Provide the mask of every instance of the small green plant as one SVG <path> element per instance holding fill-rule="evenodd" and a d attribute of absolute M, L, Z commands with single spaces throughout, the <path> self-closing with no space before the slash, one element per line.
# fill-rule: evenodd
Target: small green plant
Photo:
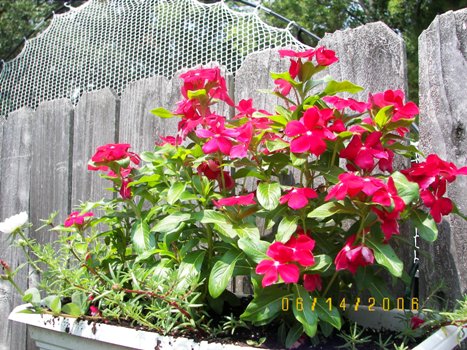
<path fill-rule="evenodd" d="M 394 342 L 393 335 L 385 336 L 384 336 L 380 333 L 379 335 L 378 333 L 378 341 L 375 341 L 375 345 L 378 346 L 378 349 L 383 350 L 391 350 L 390 347 Z"/>
<path fill-rule="evenodd" d="M 225 316 L 223 317 L 227 320 L 223 323 L 223 328 L 222 326 L 223 331 L 231 335 L 234 335 L 236 331 L 240 328 L 249 329 L 250 327 L 242 320 L 236 317 L 232 314 L 229 316 Z"/>
<path fill-rule="evenodd" d="M 338 347 L 338 348 L 343 349 L 353 350 L 357 350 L 359 345 L 363 345 L 371 343 L 371 336 L 363 336 L 365 329 L 358 326 L 357 323 L 353 323 L 350 327 L 349 332 L 342 332 L 337 336 L 344 340 L 345 344 Z"/>

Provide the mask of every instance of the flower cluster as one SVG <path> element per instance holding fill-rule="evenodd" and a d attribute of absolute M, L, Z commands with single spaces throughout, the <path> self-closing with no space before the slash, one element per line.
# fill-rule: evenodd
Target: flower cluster
<path fill-rule="evenodd" d="M 395 169 L 395 157 L 413 158 L 422 153 L 410 143 L 410 131 L 418 113 L 418 106 L 406 100 L 401 90 L 391 90 L 371 94 L 364 100 L 338 96 L 342 93 L 353 94 L 364 89 L 350 82 L 316 78 L 316 74 L 338 61 L 334 51 L 322 47 L 304 51 L 280 50 L 279 54 L 291 64 L 286 72 L 270 74 L 276 84 L 272 94 L 281 100 L 281 105 L 267 111 L 255 107 L 252 98 L 235 102 L 229 97 L 226 83 L 219 68 L 199 68 L 182 74 L 182 99 L 173 112 L 158 107 L 151 112 L 163 118 L 179 118 L 177 134 L 161 136 L 153 151 L 136 154 L 130 151 L 130 144 L 110 144 L 99 147 L 89 163 L 88 170 L 103 172 L 102 176 L 111 181 L 118 197 L 94 203 L 85 203 L 57 228 L 65 233 L 60 251 L 66 258 L 41 255 L 54 250 L 34 248 L 30 240 L 24 239 L 40 262 L 51 260 L 52 271 L 47 274 L 49 289 L 66 286 L 55 293 L 81 305 L 81 312 L 94 319 L 110 317 L 125 319 L 158 330 L 174 327 L 179 333 L 185 326 L 207 329 L 222 307 L 239 301 L 227 288 L 232 279 L 241 276 L 252 282 L 253 298 L 240 316 L 243 322 L 263 325 L 277 320 L 290 339 L 305 333 L 312 338 L 322 322 L 339 329 L 343 323 L 338 310 L 327 306 L 323 299 L 380 289 L 388 273 L 397 279 L 402 277 L 405 266 L 391 245 L 400 233 L 400 222 L 411 220 L 422 238 L 432 243 L 438 234 L 436 224 L 456 208 L 448 195 L 448 187 L 458 176 L 467 175 L 467 167 L 458 167 L 433 155 L 407 169 Z M 294 297 L 309 305 L 315 300 L 320 310 L 317 317 L 308 306 L 299 312 L 281 313 L 280 301 Z M 71 256 L 81 268 L 64 275 L 60 264 Z M 14 222 L 0 223 L 0 230 L 12 233 L 22 222 Z M 236 111 L 230 116 L 219 115 L 219 102 Z M 67 309 L 77 311 L 78 305 Z"/>

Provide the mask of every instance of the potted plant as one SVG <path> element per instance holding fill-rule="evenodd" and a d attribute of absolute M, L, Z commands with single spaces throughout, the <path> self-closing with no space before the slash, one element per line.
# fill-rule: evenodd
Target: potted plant
<path fill-rule="evenodd" d="M 305 335 L 315 340 L 330 336 L 342 328 L 343 311 L 349 303 L 357 311 L 359 305 L 380 306 L 385 312 L 395 308 L 414 308 L 416 301 L 390 295 L 381 274 L 386 273 L 397 279 L 403 276 L 403 265 L 390 243 L 399 236 L 399 222 L 411 220 L 424 240 L 435 241 L 442 216 L 456 211 L 455 205 L 445 196 L 446 186 L 458 176 L 467 174 L 467 167 L 459 168 L 433 154 L 405 169 L 394 170 L 393 161 L 396 156 L 411 158 L 420 151 L 407 142 L 419 108 L 412 102 L 405 102 L 402 90 L 370 94 L 367 102 L 336 96 L 342 93 L 355 94 L 363 88 L 348 81 L 335 81 L 328 77 L 319 79 L 315 76 L 337 60 L 333 51 L 321 47 L 301 52 L 281 50 L 280 55 L 291 62 L 288 72 L 270 74 L 277 86 L 273 93 L 284 102 L 272 111 L 255 110 L 253 100 L 242 100 L 235 107 L 218 68 L 195 69 L 181 75 L 183 98 L 174 112 L 158 107 L 151 112 L 162 118 L 180 117 L 177 135 L 163 137 L 154 150 L 135 155 L 128 144 L 110 144 L 99 147 L 89 163 L 88 170 L 99 172 L 113 185 L 114 199 L 84 203 L 60 225 L 53 224 L 53 216 L 47 221 L 59 235 L 57 242 L 41 246 L 23 234 L 22 226 L 11 222 L 4 223 L 16 244 L 24 249 L 29 263 L 42 276 L 39 286 L 23 292 L 28 311 L 56 317 L 66 314 L 95 325 L 95 338 L 102 324 L 127 326 L 168 336 L 210 340 L 239 334 L 243 330 L 276 337 L 288 348 Z M 243 278 L 251 284 L 251 296 L 235 293 L 229 287 L 233 278 Z M 216 103 L 225 103 L 236 108 L 237 114 L 231 119 L 213 112 Z M 2 260 L 4 278 L 14 283 L 15 272 Z M 153 334 L 151 348 L 172 342 Z M 366 290 L 372 297 L 364 301 L 355 295 Z M 113 330 L 106 339 L 115 339 L 119 331 Z M 75 322 L 61 328 L 74 329 Z M 131 348 L 139 345 L 123 343 Z"/>

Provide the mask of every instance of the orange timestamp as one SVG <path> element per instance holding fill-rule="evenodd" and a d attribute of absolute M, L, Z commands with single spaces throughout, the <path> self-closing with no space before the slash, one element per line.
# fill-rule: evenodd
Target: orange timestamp
<path fill-rule="evenodd" d="M 375 311 L 375 307 L 379 307 L 384 311 L 389 311 L 395 309 L 401 311 L 409 309 L 412 311 L 418 311 L 419 307 L 419 299 L 415 297 L 407 299 L 400 297 L 393 300 L 389 298 L 383 298 L 378 304 L 376 298 L 370 297 L 362 301 L 361 297 L 356 297 L 355 299 L 349 300 L 342 298 L 340 300 L 333 300 L 333 298 L 326 298 L 328 299 L 314 297 L 311 301 L 310 306 L 312 311 L 314 311 L 318 304 L 320 308 L 327 307 L 331 311 L 335 308 L 341 309 L 344 311 L 353 309 L 354 311 L 358 311 L 364 309 L 371 312 Z M 288 311 L 292 308 L 294 308 L 298 311 L 303 311 L 304 307 L 304 303 L 303 298 L 299 298 L 291 299 L 287 297 L 282 297 L 282 311 Z M 334 303 L 336 301 L 339 303 Z"/>

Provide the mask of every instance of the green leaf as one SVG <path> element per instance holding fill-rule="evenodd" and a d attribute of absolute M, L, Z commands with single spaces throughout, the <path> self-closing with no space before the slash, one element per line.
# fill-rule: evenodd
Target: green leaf
<path fill-rule="evenodd" d="M 374 119 L 374 120 L 376 124 L 379 128 L 380 129 L 384 128 L 384 127 L 391 119 L 393 107 L 394 106 L 390 105 L 384 107 L 379 110 Z"/>
<path fill-rule="evenodd" d="M 248 177 L 254 177 L 262 180 L 266 180 L 266 176 L 253 167 L 246 167 L 240 169 L 234 173 L 232 177 L 235 179 L 243 178 Z"/>
<path fill-rule="evenodd" d="M 224 254 L 220 260 L 215 263 L 210 273 L 208 286 L 210 295 L 214 298 L 219 297 L 224 291 L 227 287 L 230 280 L 233 274 L 236 263 L 243 255 L 244 253 L 240 251 L 229 251 Z"/>
<path fill-rule="evenodd" d="M 206 96 L 206 90 L 204 89 L 201 89 L 197 90 L 189 90 L 187 91 L 187 95 L 188 99 L 192 99 L 198 97 Z"/>
<path fill-rule="evenodd" d="M 294 216 L 290 217 L 284 217 L 279 224 L 277 231 L 276 237 L 276 241 L 281 241 L 279 242 L 285 243 L 289 240 L 292 235 L 296 230 L 298 225 L 298 216 Z"/>
<path fill-rule="evenodd" d="M 186 183 L 178 182 L 174 182 L 171 186 L 168 191 L 167 196 L 167 202 L 171 205 L 172 205 L 180 198 L 181 194 L 185 191 L 186 185 Z"/>
<path fill-rule="evenodd" d="M 249 238 L 240 238 L 238 241 L 238 247 L 251 259 L 256 263 L 259 263 L 261 260 L 268 259 L 266 252 L 270 245 L 270 243 L 265 241 L 248 239 Z"/>
<path fill-rule="evenodd" d="M 171 118 L 175 115 L 173 113 L 166 109 L 161 107 L 153 109 L 150 112 L 155 115 L 161 118 Z"/>
<path fill-rule="evenodd" d="M 45 298 L 44 301 L 47 307 L 52 311 L 54 315 L 56 315 L 60 314 L 61 310 L 61 301 L 59 297 L 55 295 L 52 295 Z"/>
<path fill-rule="evenodd" d="M 305 271 L 318 271 L 323 272 L 327 270 L 332 264 L 332 259 L 330 256 L 323 254 L 319 254 L 321 255 L 315 255 L 314 258 L 315 260 L 315 264 L 309 267 L 307 267 Z"/>
<path fill-rule="evenodd" d="M 196 251 L 188 253 L 180 264 L 177 275 L 177 280 L 181 282 L 179 282 L 176 288 L 177 291 L 184 291 L 198 283 L 200 276 L 201 269 L 204 258 L 206 251 L 198 250 L 200 251 Z"/>
<path fill-rule="evenodd" d="M 274 210 L 279 204 L 279 199 L 281 195 L 281 189 L 279 183 L 271 183 L 263 182 L 258 185 L 257 192 L 257 197 L 259 202 L 265 209 L 270 210 Z"/>
<path fill-rule="evenodd" d="M 393 178 L 395 186 L 399 195 L 406 205 L 410 205 L 413 202 L 418 200 L 419 196 L 419 187 L 417 183 L 411 182 L 400 172 L 396 171 L 391 177 Z"/>
<path fill-rule="evenodd" d="M 66 314 L 68 314 L 74 316 L 80 316 L 82 315 L 81 310 L 81 308 L 77 305 L 73 303 L 68 303 L 63 306 L 61 311 Z"/>
<path fill-rule="evenodd" d="M 377 262 L 381 265 L 385 266 L 391 274 L 397 277 L 401 277 L 403 270 L 403 262 L 399 259 L 394 251 L 390 245 L 379 242 L 376 238 L 369 236 L 365 241 L 367 246 L 373 249 L 374 255 Z"/>
<path fill-rule="evenodd" d="M 294 343 L 300 338 L 303 333 L 303 326 L 302 324 L 297 322 L 292 327 L 287 334 L 287 336 L 285 342 L 285 346 L 287 349 L 291 348 Z"/>
<path fill-rule="evenodd" d="M 197 213 L 194 215 L 197 220 L 198 218 L 201 223 L 209 223 L 222 225 L 225 224 L 230 224 L 230 223 L 225 216 L 225 215 L 220 212 L 213 210 L 205 210 L 202 212 Z"/>
<path fill-rule="evenodd" d="M 40 303 L 41 301 L 40 293 L 38 289 L 36 288 L 29 288 L 24 292 L 23 299 L 24 302 L 33 304 L 34 305 Z"/>
<path fill-rule="evenodd" d="M 335 214 L 349 212 L 343 208 L 342 205 L 339 205 L 339 202 L 331 201 L 333 202 L 328 202 L 316 208 L 307 215 L 307 217 L 312 218 L 318 218 L 320 219 L 329 217 Z"/>
<path fill-rule="evenodd" d="M 265 289 L 261 289 L 247 307 L 243 314 L 239 317 L 244 320 L 252 322 L 255 325 L 263 325 L 268 323 L 278 316 L 282 310 L 282 298 L 289 296 L 288 292 L 276 286 L 271 286 Z"/>
<path fill-rule="evenodd" d="M 411 216 L 413 222 L 416 227 L 421 238 L 429 242 L 434 242 L 437 238 L 438 233 L 438 229 L 436 224 L 433 218 L 427 213 L 419 209 L 416 209 Z"/>
<path fill-rule="evenodd" d="M 296 305 L 294 305 L 293 310 L 296 319 L 301 323 L 306 334 L 311 337 L 315 336 L 317 329 L 318 321 L 318 317 L 316 313 L 312 309 L 312 304 L 311 299 L 309 294 L 303 286 L 296 284 L 294 290 L 294 296 Z M 297 300 L 302 300 L 302 305 L 298 304 Z"/>
<path fill-rule="evenodd" d="M 321 95 L 324 96 L 334 95 L 337 93 L 344 92 L 348 92 L 354 94 L 359 92 L 363 90 L 363 87 L 356 85 L 351 82 L 346 80 L 340 82 L 332 80 L 330 81 L 329 81 L 326 87 L 323 91 Z"/>
<path fill-rule="evenodd" d="M 292 119 L 292 111 L 283 107 L 284 106 L 276 106 L 275 109 L 276 113 L 283 117 L 284 117 L 285 124 L 282 125 L 285 125 L 289 121 Z M 261 116 L 264 117 L 269 117 L 271 116 L 265 115 Z"/>
<path fill-rule="evenodd" d="M 280 139 L 275 139 L 277 140 L 267 140 L 266 143 L 266 149 L 267 147 L 268 151 L 273 152 L 284 149 L 288 147 L 289 147 L 289 143 L 286 142 Z"/>
<path fill-rule="evenodd" d="M 280 79 L 282 79 L 290 83 L 294 86 L 295 86 L 298 84 L 291 76 L 289 72 L 276 73 L 272 72 L 271 71 L 270 75 L 273 80 Z"/>
<path fill-rule="evenodd" d="M 319 319 L 331 325 L 335 328 L 339 330 L 341 329 L 342 323 L 340 315 L 336 307 L 331 307 L 331 310 L 329 310 L 329 306 L 323 298 L 318 298 L 315 307 Z"/>
<path fill-rule="evenodd" d="M 133 245 L 133 247 L 136 253 L 142 253 L 151 249 L 155 248 L 155 239 L 154 235 L 150 232 L 150 228 L 146 222 L 140 219 L 133 224 L 131 231 L 131 238 Z"/>
<path fill-rule="evenodd" d="M 151 230 L 151 232 L 155 232 L 166 233 L 174 230 L 183 222 L 187 221 L 191 218 L 191 214 L 178 212 L 169 215 L 164 218 L 157 223 Z"/>

